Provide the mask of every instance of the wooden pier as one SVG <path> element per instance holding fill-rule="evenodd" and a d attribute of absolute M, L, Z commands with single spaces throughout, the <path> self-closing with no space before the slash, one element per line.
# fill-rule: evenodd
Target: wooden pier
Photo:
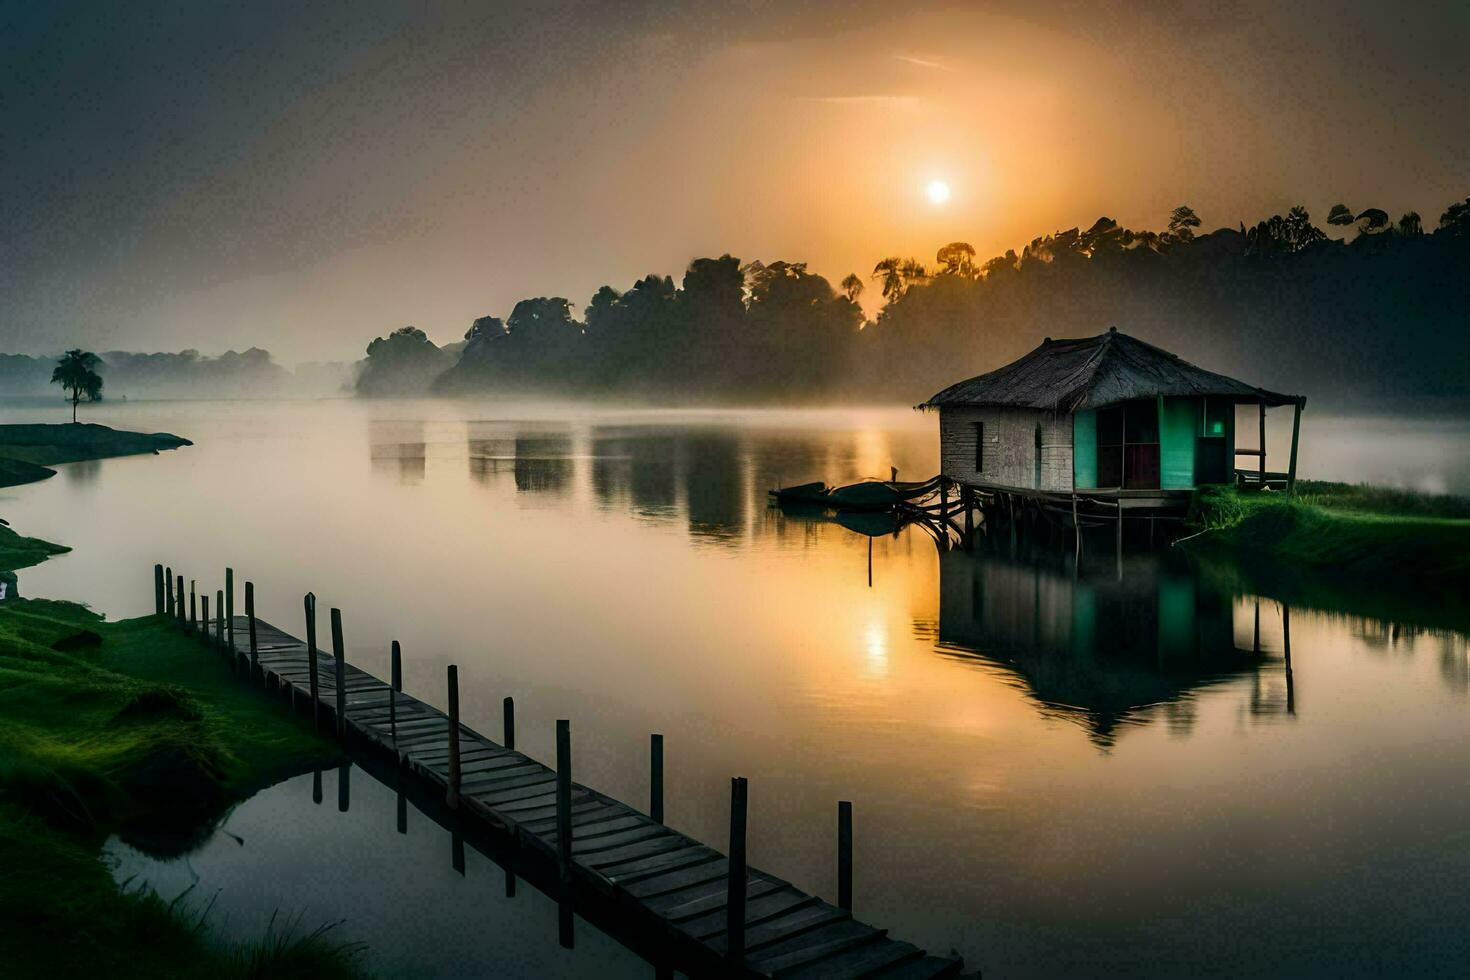
<path fill-rule="evenodd" d="M 456 666 L 447 668 L 448 714 L 401 691 L 400 650 L 393 644 L 393 683 L 387 683 L 347 662 L 339 610 L 330 610 L 332 654 L 317 648 L 314 596 L 305 599 L 306 641 L 254 617 L 254 584 L 245 583 L 246 615 L 228 617 L 234 599 L 218 592 L 212 618 L 206 590 L 202 618 L 183 601 L 183 580 L 157 567 L 154 576 L 156 607 L 230 660 L 242 679 L 288 700 L 323 729 L 330 727 L 355 755 L 373 756 L 378 770 L 387 762 L 396 780 L 415 782 L 417 791 L 441 800 L 459 823 L 491 837 L 502 852 L 514 851 L 516 864 L 563 894 L 560 901 L 595 905 L 637 949 L 654 953 L 659 977 L 676 970 L 689 976 L 942 978 L 961 975 L 959 958 L 935 956 L 852 917 L 851 859 L 852 813 L 850 804 L 838 804 L 838 907 L 745 864 L 745 779 L 732 779 L 730 856 L 663 824 L 663 737 L 651 736 L 649 814 L 572 781 L 570 723 L 557 721 L 558 764 L 555 770 L 514 749 L 514 702 L 506 697 L 504 741 L 497 742 L 460 723 Z M 731 930 L 728 909 L 744 907 Z"/>

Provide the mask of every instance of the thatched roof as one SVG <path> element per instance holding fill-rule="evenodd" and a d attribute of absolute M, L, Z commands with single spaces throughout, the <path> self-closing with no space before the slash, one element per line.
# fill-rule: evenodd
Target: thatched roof
<path fill-rule="evenodd" d="M 1115 327 L 1101 335 L 1081 339 L 1047 340 L 1023 357 L 999 369 L 950 386 L 917 407 L 924 408 L 951 406 L 1012 406 L 1070 412 L 1156 396 L 1211 396 L 1252 403 L 1262 401 L 1269 406 L 1293 404 L 1299 397 L 1269 391 L 1200 368 L 1168 352 L 1117 331 Z"/>

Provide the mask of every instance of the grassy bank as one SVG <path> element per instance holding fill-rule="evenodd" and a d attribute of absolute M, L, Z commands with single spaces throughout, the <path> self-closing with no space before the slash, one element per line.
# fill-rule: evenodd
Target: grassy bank
<path fill-rule="evenodd" d="M 99 857 L 99 848 L 111 834 L 155 856 L 181 854 L 214 828 L 233 804 L 261 786 L 336 758 L 337 751 L 282 705 L 237 682 L 224 662 L 159 616 L 112 623 L 79 605 L 45 600 L 12 600 L 0 605 L 0 961 L 7 976 L 340 976 L 352 974 L 354 950 L 333 942 L 331 932 L 300 935 L 280 931 L 242 948 L 212 940 L 198 899 L 187 908 L 170 906 L 148 891 L 117 886 Z M 13 535 L 0 541 L 0 558 L 14 564 L 34 555 L 39 543 Z"/>
<path fill-rule="evenodd" d="M 1436 602 L 1460 596 L 1470 583 L 1470 500 L 1382 488 L 1303 480 L 1296 497 L 1269 493 L 1240 493 L 1233 488 L 1213 487 L 1198 491 L 1188 518 L 1199 533 L 1183 542 L 1184 547 L 1203 556 L 1226 554 L 1254 575 L 1277 581 L 1301 580 L 1307 574 L 1326 587 L 1355 594 L 1375 594 L 1399 604 L 1402 599 Z"/>
<path fill-rule="evenodd" d="M 55 474 L 48 467 L 53 464 L 149 453 L 191 445 L 189 440 L 167 433 L 140 433 L 113 429 L 98 424 L 63 423 L 0 425 L 0 487 L 19 485 L 43 479 Z"/>

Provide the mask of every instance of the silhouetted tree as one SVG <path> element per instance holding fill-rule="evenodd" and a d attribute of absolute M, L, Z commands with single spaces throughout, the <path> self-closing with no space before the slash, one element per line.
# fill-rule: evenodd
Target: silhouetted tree
<path fill-rule="evenodd" d="M 361 394 L 377 397 L 415 395 L 426 393 L 438 377 L 453 364 L 452 357 L 432 342 L 422 330 L 411 325 L 399 328 L 385 337 L 376 338 L 366 348 L 367 357 L 356 383 L 356 389 Z M 473 326 L 467 337 L 476 332 Z M 477 328 L 482 321 L 476 321 Z"/>
<path fill-rule="evenodd" d="M 1168 224 L 1168 233 L 1172 242 L 1181 243 L 1186 243 L 1192 240 L 1195 234 L 1194 229 L 1201 227 L 1201 220 L 1192 208 L 1186 205 L 1180 205 L 1171 212 Z"/>
<path fill-rule="evenodd" d="M 1356 219 L 1353 212 L 1345 204 L 1339 203 L 1332 207 L 1326 220 L 1329 225 L 1346 227 L 1354 224 Z"/>
<path fill-rule="evenodd" d="M 950 242 L 938 250 L 935 261 L 941 266 L 941 274 L 973 277 L 975 250 L 968 242 Z"/>
<path fill-rule="evenodd" d="M 69 392 L 73 411 L 73 423 L 77 422 L 77 406 L 83 398 L 89 401 L 101 401 L 103 380 L 96 370 L 101 361 L 96 354 L 78 349 L 73 349 L 66 352 L 59 360 L 51 375 L 51 383 L 60 384 L 65 392 Z"/>
<path fill-rule="evenodd" d="M 1375 233 L 1387 227 L 1389 223 L 1389 216 L 1384 210 L 1377 208 L 1369 208 L 1359 213 L 1356 217 L 1357 221 L 1363 222 L 1362 233 Z"/>
<path fill-rule="evenodd" d="M 1420 215 L 1412 210 L 1402 215 L 1398 222 L 1397 231 L 1401 237 L 1419 237 L 1424 234 Z"/>
<path fill-rule="evenodd" d="M 876 264 L 871 277 L 882 282 L 882 294 L 885 299 L 890 301 L 902 294 L 905 284 L 903 269 L 903 260 L 897 257 L 886 257 Z"/>
<path fill-rule="evenodd" d="M 1470 236 L 1470 196 L 1464 201 L 1451 204 L 1439 219 L 1439 229 L 1447 234 L 1455 236 Z"/>
<path fill-rule="evenodd" d="M 850 302 L 856 303 L 860 297 L 865 287 L 862 279 L 854 273 L 849 273 L 841 282 L 841 288 L 844 294 Z"/>

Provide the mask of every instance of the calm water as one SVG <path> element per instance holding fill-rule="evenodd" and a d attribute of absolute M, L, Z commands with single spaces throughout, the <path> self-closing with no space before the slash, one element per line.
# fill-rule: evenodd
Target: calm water
<path fill-rule="evenodd" d="M 1254 650 L 1254 597 L 1218 595 L 1189 572 L 1143 557 L 1073 571 L 1065 557 L 944 556 L 918 531 L 874 539 L 868 586 L 868 537 L 766 510 L 765 487 L 811 479 L 932 475 L 937 454 L 934 418 L 901 411 L 715 414 L 595 413 L 447 403 L 128 403 L 92 411 L 98 422 L 185 434 L 199 444 L 174 454 L 72 465 L 50 482 L 4 492 L 0 508 L 19 530 L 76 545 L 76 553 L 19 574 L 22 593 L 86 599 L 115 617 L 151 612 L 151 563 L 162 560 L 214 591 L 227 562 L 256 583 L 261 616 L 295 631 L 305 590 L 343 609 L 350 658 L 382 674 L 393 637 L 404 642 L 406 686 L 441 703 L 445 665 L 457 661 L 468 722 L 498 732 L 500 697 L 516 695 L 522 748 L 551 759 L 554 718 L 572 718 L 576 778 L 633 803 L 646 798 L 646 734 L 666 734 L 669 822 L 699 838 L 723 839 L 731 774 L 751 778 L 751 861 L 832 898 L 835 801 L 854 800 L 858 915 L 922 946 L 957 950 L 992 977 L 1077 973 L 1360 974 L 1457 969 L 1468 952 L 1470 837 L 1464 820 L 1470 796 L 1470 672 L 1464 635 L 1293 608 L 1288 674 L 1279 606 L 1260 602 L 1260 652 Z M 219 888 L 233 919 L 261 924 L 273 908 L 347 920 L 346 936 L 381 939 L 385 913 L 357 895 L 337 905 L 291 872 L 320 850 L 291 835 L 329 835 L 340 815 L 291 782 L 245 804 L 225 824 L 247 842 L 218 837 L 190 860 L 205 894 Z M 1303 473 L 1465 491 L 1468 432 L 1452 428 L 1427 441 L 1412 424 L 1305 418 Z M 441 898 L 500 891 L 499 872 L 487 866 L 453 874 L 444 840 L 395 836 L 388 808 L 353 801 L 364 883 L 416 846 L 437 858 L 394 922 L 439 922 Z M 526 975 L 646 969 L 594 933 L 570 955 L 555 947 L 554 906 L 533 895 L 485 902 L 485 923 L 470 941 L 493 947 L 530 936 Z M 467 949 L 450 935 L 416 947 L 414 963 L 443 975 L 513 967 L 502 949 Z M 142 863 L 163 884 L 180 882 L 180 866 Z"/>

